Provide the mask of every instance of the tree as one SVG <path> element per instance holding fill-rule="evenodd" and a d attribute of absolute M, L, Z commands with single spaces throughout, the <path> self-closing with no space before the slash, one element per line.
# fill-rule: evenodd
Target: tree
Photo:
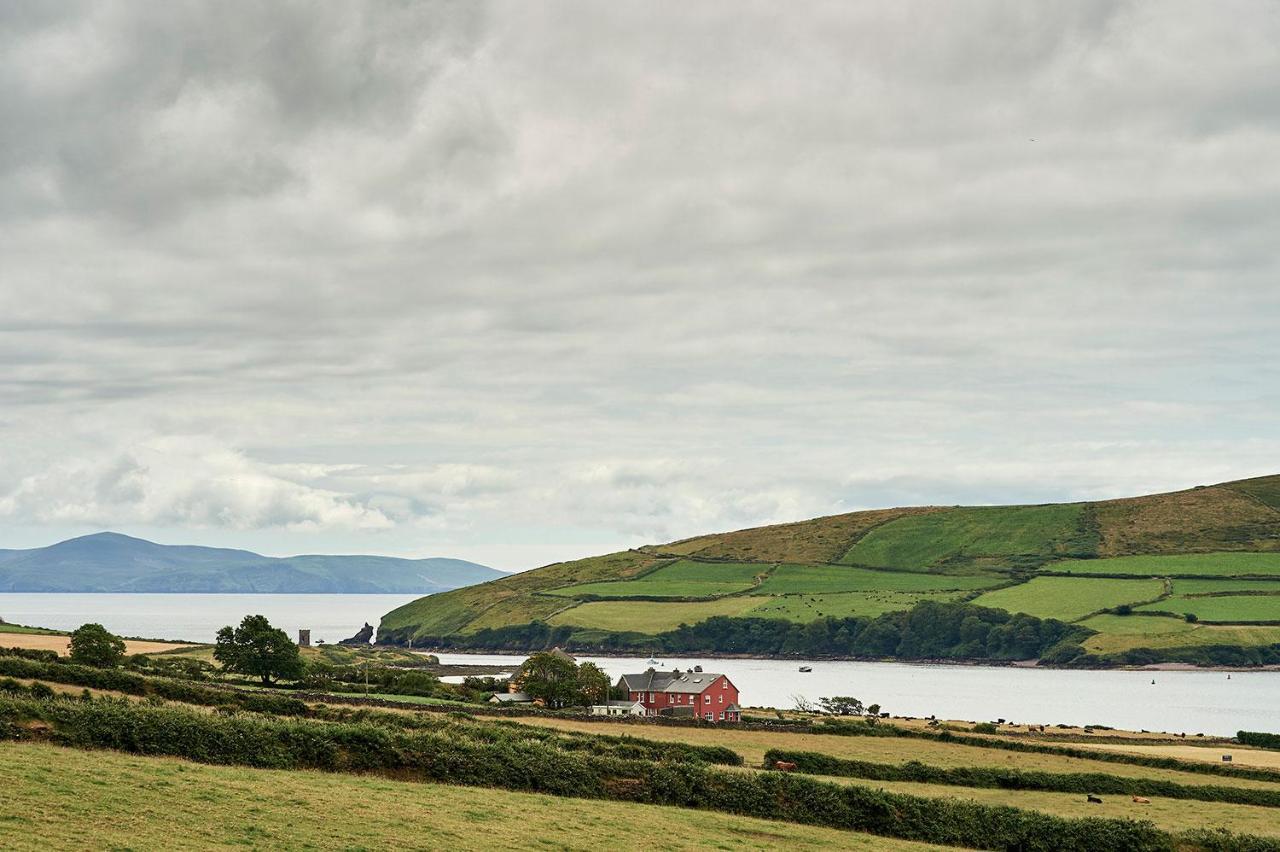
<path fill-rule="evenodd" d="M 124 641 L 107 631 L 100 623 L 86 623 L 72 633 L 70 639 L 70 658 L 75 663 L 102 668 L 113 668 L 123 661 L 126 648 Z"/>
<path fill-rule="evenodd" d="M 228 671 L 261 678 L 263 685 L 269 685 L 276 679 L 296 680 L 303 675 L 303 664 L 297 647 L 283 630 L 272 627 L 263 615 L 246 615 L 238 627 L 225 626 L 218 631 L 213 657 Z"/>
<path fill-rule="evenodd" d="M 527 658 L 516 676 L 520 689 L 535 699 L 540 699 L 549 707 L 558 708 L 577 701 L 579 688 L 578 667 L 570 657 L 561 653 L 549 652 L 538 652 Z"/>
<path fill-rule="evenodd" d="M 826 713 L 839 716 L 861 716 L 864 712 L 864 705 L 859 699 L 848 696 L 835 696 L 819 698 L 819 704 Z"/>
<path fill-rule="evenodd" d="M 585 705 L 596 704 L 602 704 L 608 701 L 610 696 L 611 681 L 608 675 L 594 663 L 586 662 L 578 666 L 578 675 L 577 684 L 580 701 Z"/>

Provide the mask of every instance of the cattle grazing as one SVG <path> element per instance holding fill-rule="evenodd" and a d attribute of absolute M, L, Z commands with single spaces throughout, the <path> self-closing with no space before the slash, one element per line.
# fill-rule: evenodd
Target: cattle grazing
<path fill-rule="evenodd" d="M 1132 800 L 1134 803 L 1145 804 L 1150 804 L 1150 799 L 1143 797 L 1134 795 L 1136 796 L 1132 796 Z"/>
<path fill-rule="evenodd" d="M 774 768 L 779 771 L 786 772 L 791 772 L 797 770 L 797 765 L 795 762 L 791 762 L 776 760 L 774 763 Z"/>
<path fill-rule="evenodd" d="M 1091 794 L 1087 794 L 1087 802 L 1090 803 L 1102 804 L 1104 802 L 1101 798 Z"/>

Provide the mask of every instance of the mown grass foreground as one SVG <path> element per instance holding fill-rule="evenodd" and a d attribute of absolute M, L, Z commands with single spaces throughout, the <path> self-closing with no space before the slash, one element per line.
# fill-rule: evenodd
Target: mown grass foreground
<path fill-rule="evenodd" d="M 594 850 L 615 847 L 639 825 L 662 825 L 665 848 L 742 850 L 834 848 L 915 852 L 941 848 L 907 841 L 729 815 L 627 803 L 566 799 L 552 796 L 306 771 L 264 770 L 202 765 L 174 759 L 77 750 L 45 744 L 0 743 L 0 768 L 6 791 L 0 798 L 0 848 L 22 852 L 55 849 L 209 849 L 234 847 L 306 850 L 367 850 L 444 848 L 463 850 L 522 849 Z"/>

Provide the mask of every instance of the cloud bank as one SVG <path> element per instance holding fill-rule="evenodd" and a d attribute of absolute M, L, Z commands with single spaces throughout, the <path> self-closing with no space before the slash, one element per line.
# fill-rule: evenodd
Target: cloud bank
<path fill-rule="evenodd" d="M 40 543 L 101 527 L 284 552 L 331 550 L 466 556 L 510 568 L 707 531 L 900 503 L 1005 502 L 1114 496 L 1280 471 L 1280 292 L 1274 234 L 1280 231 L 1279 13 L 1269 3 L 811 4 L 706 3 L 677 11 L 639 3 L 173 4 L 124 3 L 9 3 L 0 14 L 0 548 Z"/>

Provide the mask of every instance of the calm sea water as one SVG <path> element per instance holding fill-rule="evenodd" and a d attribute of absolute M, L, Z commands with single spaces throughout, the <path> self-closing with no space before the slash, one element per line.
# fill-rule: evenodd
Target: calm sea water
<path fill-rule="evenodd" d="M 0 593 L 0 617 L 9 622 L 66 630 L 73 629 L 87 622 L 99 622 L 115 634 L 148 638 L 213 642 L 217 630 L 226 625 L 238 623 L 245 614 L 264 614 L 272 624 L 295 636 L 299 628 L 311 629 L 313 641 L 322 640 L 333 643 L 354 635 L 366 621 L 376 627 L 384 613 L 421 596 L 411 594 L 313 595 L 253 594 L 138 594 Z"/>
<path fill-rule="evenodd" d="M 740 689 L 743 705 L 790 708 L 798 695 L 815 701 L 822 696 L 850 695 L 899 715 L 981 721 L 1006 720 L 1025 723 L 1101 724 L 1124 729 L 1233 735 L 1239 730 L 1280 731 L 1280 672 L 1231 672 L 1165 671 L 1090 671 L 827 661 L 678 658 L 662 657 L 658 668 L 703 666 L 705 670 L 726 673 Z M 649 667 L 644 658 L 582 657 L 578 660 L 595 662 L 613 677 Z M 440 654 L 441 662 L 518 665 L 523 657 L 500 655 Z M 801 665 L 812 666 L 812 673 L 798 672 Z"/>
<path fill-rule="evenodd" d="M 1027 723 L 1103 724 L 1128 729 L 1230 735 L 1241 729 L 1280 731 L 1280 672 L 1210 672 L 1078 671 L 823 661 L 663 658 L 658 668 L 701 666 L 728 674 L 739 688 L 745 705 L 792 707 L 795 695 L 815 700 L 822 696 L 851 695 L 896 714 L 985 721 L 998 718 Z M 0 617 L 12 622 L 69 630 L 93 620 L 122 635 L 210 642 L 221 626 L 238 622 L 245 614 L 261 614 L 294 636 L 299 628 L 311 628 L 313 639 L 334 642 L 352 635 L 367 621 L 376 626 L 382 614 L 417 597 L 411 595 L 63 594 L 0 594 Z M 644 657 L 586 657 L 614 676 L 647 668 Z M 441 654 L 442 661 L 518 666 L 522 656 Z M 800 665 L 812 665 L 812 673 L 799 673 Z"/>

